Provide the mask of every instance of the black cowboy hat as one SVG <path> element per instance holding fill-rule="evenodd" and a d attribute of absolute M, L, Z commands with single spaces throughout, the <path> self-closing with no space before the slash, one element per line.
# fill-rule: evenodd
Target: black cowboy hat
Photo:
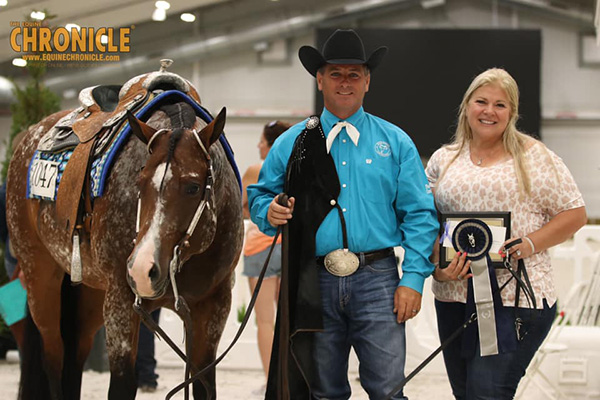
<path fill-rule="evenodd" d="M 388 48 L 384 46 L 380 47 L 373 52 L 368 59 L 365 56 L 365 52 L 362 40 L 354 30 L 350 29 L 344 30 L 338 29 L 327 39 L 323 46 L 322 54 L 316 49 L 310 46 L 302 46 L 299 50 L 299 56 L 300 60 L 303 65 L 311 75 L 315 76 L 318 69 L 326 64 L 331 64 L 354 65 L 364 64 L 371 70 L 375 69 L 387 52 Z"/>

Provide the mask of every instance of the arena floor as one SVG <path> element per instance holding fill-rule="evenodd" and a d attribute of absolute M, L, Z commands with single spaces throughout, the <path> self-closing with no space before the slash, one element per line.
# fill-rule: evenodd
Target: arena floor
<path fill-rule="evenodd" d="M 224 400 L 259 400 L 264 398 L 261 392 L 264 383 L 262 371 L 255 369 L 244 370 L 240 369 L 217 368 L 217 390 L 218 398 Z M 405 393 L 411 400 L 453 400 L 446 375 L 428 371 L 426 367 L 406 386 Z M 0 399 L 5 400 L 17 399 L 19 375 L 19 362 L 16 352 L 10 351 L 6 360 L 0 361 Z M 160 376 L 158 390 L 153 393 L 138 393 L 137 400 L 162 400 L 171 389 L 181 382 L 183 374 L 183 368 L 166 367 L 158 365 L 157 372 Z M 109 373 L 100 373 L 86 370 L 83 377 L 82 400 L 103 400 L 107 398 L 109 379 Z M 362 389 L 355 373 L 351 373 L 350 378 L 352 389 L 352 400 L 367 400 L 368 396 Z M 534 385 L 530 385 L 520 400 L 539 400 L 544 399 L 543 395 Z M 172 399 L 184 399 L 183 394 L 179 394 Z"/>
<path fill-rule="evenodd" d="M 262 372 L 258 370 L 245 370 L 217 369 L 217 382 L 218 398 L 228 400 L 256 400 L 265 398 L 260 395 L 264 378 Z M 409 383 L 405 392 L 411 400 L 451 400 L 450 388 L 445 375 L 431 374 L 425 370 Z M 18 390 L 19 372 L 19 366 L 17 356 L 10 351 L 7 361 L 0 361 L 0 399 L 7 400 L 16 399 Z M 168 367 L 163 367 L 159 365 L 156 372 L 160 375 L 158 391 L 151 393 L 138 393 L 137 399 L 144 400 L 153 400 L 164 399 L 166 394 L 181 381 L 184 369 Z M 84 373 L 82 388 L 82 400 L 102 400 L 106 399 L 109 380 L 109 373 L 101 373 L 89 371 Z M 361 388 L 356 375 L 350 379 L 353 392 L 352 399 L 365 400 L 369 398 Z M 174 399 L 183 399 L 183 394 L 174 397 Z"/>

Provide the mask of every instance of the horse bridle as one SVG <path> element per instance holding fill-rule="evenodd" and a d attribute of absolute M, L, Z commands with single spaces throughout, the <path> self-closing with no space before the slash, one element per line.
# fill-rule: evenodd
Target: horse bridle
<path fill-rule="evenodd" d="M 202 142 L 197 131 L 193 129 L 193 135 L 203 152 L 208 162 L 208 171 L 204 190 L 204 194 L 187 229 L 185 234 L 174 248 L 172 258 L 169 267 L 170 278 L 175 300 L 175 309 L 179 311 L 181 301 L 185 301 L 179 295 L 175 277 L 176 273 L 180 271 L 183 264 L 181 260 L 181 249 L 190 247 L 189 240 L 193 234 L 200 219 L 205 209 L 215 209 L 214 204 L 214 198 L 212 194 L 214 179 L 214 173 L 211 156 L 205 146 Z"/>
<path fill-rule="evenodd" d="M 208 163 L 208 171 L 202 200 L 201 200 L 187 229 L 185 234 L 175 246 L 173 252 L 173 256 L 169 265 L 169 273 L 175 299 L 175 309 L 179 311 L 179 294 L 175 278 L 176 273 L 180 271 L 183 264 L 181 260 L 181 254 L 182 248 L 186 248 L 190 246 L 189 242 L 205 209 L 214 209 L 214 199 L 212 195 L 212 191 L 214 182 L 214 171 L 211 157 L 205 146 L 202 142 L 196 129 L 192 129 L 193 136 L 198 143 Z M 138 199 L 136 223 L 136 238 L 140 228 L 141 208 L 141 197 L 138 192 Z M 158 135 L 168 131 L 167 129 L 160 129 L 154 133 L 148 142 L 147 147 L 148 153 L 151 154 L 151 145 Z M 141 303 L 141 298 L 136 294 L 136 302 Z"/>
<path fill-rule="evenodd" d="M 213 191 L 214 177 L 214 171 L 211 157 L 206 147 L 202 142 L 196 129 L 192 129 L 192 133 L 199 145 L 208 163 L 208 169 L 203 197 L 198 206 L 184 235 L 175 246 L 173 250 L 173 256 L 169 264 L 169 274 L 174 297 L 174 307 L 176 312 L 184 322 L 186 334 L 186 353 L 191 354 L 192 325 L 191 312 L 184 298 L 179 293 L 176 281 L 176 274 L 181 270 L 183 263 L 181 257 L 182 249 L 190 246 L 189 240 L 193 234 L 203 213 L 206 209 L 215 211 Z M 190 370 L 199 373 L 198 368 L 194 366 L 186 356 L 142 306 L 142 299 L 137 293 L 132 307 L 140 316 L 148 328 L 163 338 L 166 342 L 186 363 L 185 378 L 190 377 Z M 141 212 L 141 197 L 138 193 L 138 200 L 136 222 L 136 238 L 139 232 Z M 152 154 L 151 145 L 157 136 L 169 130 L 161 129 L 154 133 L 148 142 L 147 147 L 148 153 Z M 208 392 L 209 385 L 203 377 L 198 377 Z M 189 387 L 185 386 L 185 398 L 189 399 Z"/>
<path fill-rule="evenodd" d="M 255 304 L 273 252 L 278 239 L 282 232 L 281 225 L 274 236 L 265 261 L 257 279 L 257 283 L 247 308 L 246 313 L 234 337 L 226 349 L 213 362 L 199 370 L 179 348 L 157 323 L 153 320 L 151 316 L 141 305 L 141 299 L 137 294 L 133 306 L 134 310 L 141 316 L 142 320 L 150 330 L 154 332 L 165 341 L 186 364 L 185 371 L 185 380 L 170 391 L 166 396 L 166 400 L 170 399 L 178 392 L 184 388 L 185 399 L 189 400 L 189 385 L 199 379 L 210 398 L 209 385 L 204 375 L 220 363 L 238 341 L 248 322 Z M 189 240 L 206 206 L 210 209 L 213 199 L 210 195 L 213 182 L 213 172 L 212 162 L 207 150 L 199 138 L 198 134 L 194 129 L 194 135 L 207 159 L 209 164 L 207 182 L 203 199 L 199 205 L 186 233 L 175 247 L 173 257 L 170 264 L 170 275 L 175 298 L 175 308 L 177 313 L 184 322 L 186 333 L 186 352 L 191 355 L 192 345 L 191 340 L 193 332 L 191 330 L 191 313 L 185 299 L 178 294 L 175 278 L 175 274 L 181 269 L 182 263 L 180 258 L 181 248 L 189 246 Z M 138 221 L 136 225 L 136 237 L 139 230 L 139 216 L 140 204 L 138 201 Z M 280 196 L 280 204 L 287 204 L 287 197 Z M 287 264 L 285 261 L 282 266 L 282 270 L 287 271 Z M 157 131 L 149 141 L 149 146 L 155 136 L 161 131 Z M 193 370 L 194 376 L 189 372 Z M 283 275 L 288 275 L 284 272 Z"/>

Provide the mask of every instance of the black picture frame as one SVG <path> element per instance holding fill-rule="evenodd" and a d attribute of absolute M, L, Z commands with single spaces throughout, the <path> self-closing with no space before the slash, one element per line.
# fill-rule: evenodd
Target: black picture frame
<path fill-rule="evenodd" d="M 445 212 L 440 213 L 440 239 L 443 233 L 446 222 L 454 221 L 459 222 L 466 219 L 477 219 L 482 221 L 491 226 L 499 226 L 506 227 L 505 241 L 510 238 L 511 230 L 511 214 L 509 211 L 505 212 L 472 212 L 462 211 L 460 212 Z M 439 242 L 439 268 L 445 268 L 449 265 L 456 253 L 454 249 L 445 247 Z M 500 268 L 503 264 L 503 258 L 498 254 L 490 253 L 493 268 Z"/>

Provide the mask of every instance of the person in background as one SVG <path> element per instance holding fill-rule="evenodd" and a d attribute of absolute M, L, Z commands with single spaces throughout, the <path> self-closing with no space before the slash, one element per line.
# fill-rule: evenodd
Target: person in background
<path fill-rule="evenodd" d="M 519 383 L 535 353 L 548 333 L 556 313 L 556 297 L 550 256 L 547 250 L 569 238 L 586 223 L 586 213 L 582 196 L 572 176 L 562 160 L 542 143 L 517 129 L 519 94 L 517 83 L 504 69 L 493 68 L 482 73 L 474 79 L 465 93 L 459 110 L 457 128 L 453 142 L 437 150 L 429 160 L 426 171 L 430 184 L 434 191 L 436 206 L 440 212 L 467 211 L 511 211 L 511 238 L 503 244 L 503 255 L 507 244 L 519 238 L 521 242 L 507 249 L 515 271 L 519 260 L 523 260 L 535 297 L 536 310 L 521 311 L 531 307 L 522 291 L 516 304 L 516 283 L 506 269 L 495 269 L 497 282 L 501 290 L 501 312 L 507 312 L 511 318 L 504 331 L 498 324 L 499 354 L 481 356 L 477 336 L 470 340 L 464 340 L 465 333 L 451 343 L 443 352 L 447 372 L 455 398 L 473 400 L 485 399 L 504 400 L 513 399 Z M 467 320 L 467 292 L 473 289 L 469 284 L 472 279 L 466 255 L 456 255 L 447 268 L 435 268 L 433 286 L 440 339 L 442 343 Z M 522 326 L 518 326 L 517 310 L 522 317 Z"/>
<path fill-rule="evenodd" d="M 281 260 L 281 239 L 279 239 L 271 257 L 254 309 L 256 318 L 258 347 L 264 372 L 268 377 L 269 363 L 273 339 L 276 305 L 280 282 Z M 248 220 L 244 248 L 244 266 L 243 275 L 248 277 L 251 294 L 255 289 L 257 280 L 269 252 L 273 237 L 263 234 L 253 222 Z M 260 159 L 264 160 L 276 139 L 291 126 L 287 122 L 273 121 L 264 126 L 258 145 Z M 248 198 L 246 190 L 247 186 L 257 182 L 262 163 L 250 166 L 245 172 L 242 179 L 243 189 L 243 208 L 244 218 L 249 219 Z"/>
<path fill-rule="evenodd" d="M 408 135 L 398 127 L 363 110 L 363 101 L 371 81 L 371 73 L 383 59 L 388 48 L 380 47 L 367 58 L 362 41 L 355 31 L 338 29 L 326 41 L 321 52 L 308 45 L 299 49 L 300 60 L 309 73 L 316 78 L 316 85 L 323 95 L 324 107 L 321 113 L 293 126 L 276 141 L 261 170 L 258 183 L 248 188 L 249 204 L 253 220 L 265 234 L 275 232 L 277 226 L 289 223 L 290 337 L 276 343 L 289 347 L 289 381 L 279 380 L 272 365 L 267 390 L 267 399 L 275 399 L 279 390 L 289 391 L 292 399 L 311 398 L 345 400 L 351 396 L 348 374 L 349 351 L 353 347 L 359 357 L 360 383 L 371 399 L 383 399 L 392 391 L 392 399 L 406 399 L 402 391 L 395 388 L 403 380 L 406 353 L 405 322 L 419 314 L 424 282 L 434 269 L 429 259 L 438 227 L 433 199 L 417 149 Z M 403 246 L 405 255 L 400 279 L 393 247 Z M 278 198 L 284 187 L 290 196 L 287 205 L 279 205 Z M 300 349 L 301 340 L 307 349 Z"/>
<path fill-rule="evenodd" d="M 4 265 L 7 276 L 9 280 L 13 278 L 13 275 L 17 265 L 17 261 L 13 254 L 11 250 L 10 238 L 8 233 L 8 229 L 6 219 L 6 181 L 0 187 L 0 240 L 5 244 L 4 251 Z"/>
<path fill-rule="evenodd" d="M 0 239 L 4 245 L 4 266 L 8 280 L 17 279 L 17 273 L 15 273 L 17 262 L 11 251 L 11 247 L 6 218 L 6 180 L 0 187 Z M 11 326 L 9 331 L 3 332 L 0 336 L 0 359 L 5 359 L 7 351 L 12 350 L 17 348 L 17 341 L 20 346 L 22 344 L 23 322 L 19 321 Z"/>

